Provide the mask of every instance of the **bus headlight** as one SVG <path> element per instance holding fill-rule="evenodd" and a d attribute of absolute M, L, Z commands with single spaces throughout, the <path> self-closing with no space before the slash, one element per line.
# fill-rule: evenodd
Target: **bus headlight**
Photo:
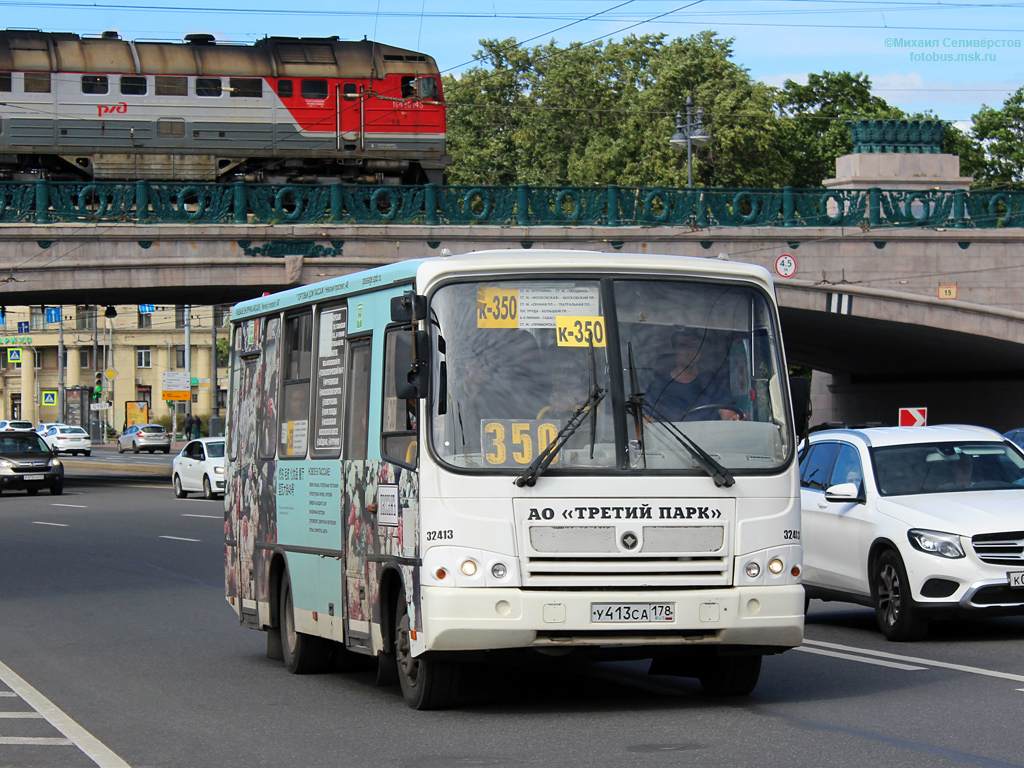
<path fill-rule="evenodd" d="M 477 571 L 477 565 L 475 561 L 471 560 L 466 560 L 461 564 L 461 569 L 464 575 L 469 576 L 474 576 Z"/>
<path fill-rule="evenodd" d="M 752 561 L 746 564 L 745 571 L 746 575 L 750 578 L 757 578 L 760 574 L 760 567 L 758 563 Z"/>
<path fill-rule="evenodd" d="M 768 564 L 768 569 L 771 573 L 776 575 L 781 573 L 784 568 L 784 564 L 782 560 L 778 558 L 773 558 Z"/>
<path fill-rule="evenodd" d="M 503 579 L 507 574 L 507 567 L 502 563 L 495 563 L 491 569 L 491 573 L 493 577 L 499 579 Z"/>

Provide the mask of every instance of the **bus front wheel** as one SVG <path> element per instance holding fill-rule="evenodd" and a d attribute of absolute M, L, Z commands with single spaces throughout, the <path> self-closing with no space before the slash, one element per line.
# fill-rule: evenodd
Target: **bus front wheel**
<path fill-rule="evenodd" d="M 758 681 L 761 668 L 762 658 L 759 654 L 747 656 L 716 656 L 710 659 L 699 675 L 699 681 L 705 693 L 712 696 L 747 696 L 754 690 Z"/>
<path fill-rule="evenodd" d="M 408 707 L 419 710 L 442 709 L 448 706 L 456 696 L 459 668 L 457 663 L 421 657 L 413 657 L 411 650 L 410 635 L 410 621 L 404 597 L 400 593 L 396 610 L 394 648 L 399 682 Z"/>
<path fill-rule="evenodd" d="M 285 574 L 281 587 L 279 622 L 283 658 L 288 671 L 294 674 L 307 674 L 321 672 L 326 668 L 330 652 L 330 643 L 323 638 L 296 631 L 295 625 L 293 601 L 289 578 Z"/>

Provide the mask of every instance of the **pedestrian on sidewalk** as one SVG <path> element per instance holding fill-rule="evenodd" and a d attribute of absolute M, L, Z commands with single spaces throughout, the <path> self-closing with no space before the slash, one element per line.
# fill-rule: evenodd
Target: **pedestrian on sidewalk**
<path fill-rule="evenodd" d="M 193 437 L 198 440 L 201 436 L 201 419 L 197 414 L 193 420 Z"/>
<path fill-rule="evenodd" d="M 193 417 L 191 413 L 187 413 L 184 418 L 183 425 L 183 435 L 185 440 L 191 439 L 193 427 Z"/>

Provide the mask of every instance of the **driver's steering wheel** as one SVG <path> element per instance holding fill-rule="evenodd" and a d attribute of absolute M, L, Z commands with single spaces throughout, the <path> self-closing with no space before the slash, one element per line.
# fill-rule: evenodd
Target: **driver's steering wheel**
<path fill-rule="evenodd" d="M 730 403 L 712 403 L 695 407 L 687 411 L 683 419 L 684 421 L 697 420 L 721 420 L 721 416 L 718 413 L 719 410 L 729 410 L 739 415 L 741 420 L 744 416 L 744 412 L 734 404 Z M 713 411 L 715 415 L 713 419 L 709 419 L 693 418 L 699 414 L 706 413 Z"/>

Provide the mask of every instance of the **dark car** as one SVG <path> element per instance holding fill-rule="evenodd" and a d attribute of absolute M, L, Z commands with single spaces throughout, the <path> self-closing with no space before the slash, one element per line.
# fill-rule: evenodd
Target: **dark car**
<path fill-rule="evenodd" d="M 25 490 L 30 494 L 36 494 L 40 489 L 47 488 L 56 496 L 63 492 L 64 478 L 64 468 L 61 462 L 51 450 L 42 437 L 34 432 L 9 432 L 0 434 L 0 492 L 8 490 Z"/>

